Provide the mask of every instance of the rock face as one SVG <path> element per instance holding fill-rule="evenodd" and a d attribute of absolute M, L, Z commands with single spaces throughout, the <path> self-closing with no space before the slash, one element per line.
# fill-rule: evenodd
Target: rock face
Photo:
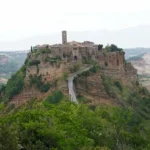
<path fill-rule="evenodd" d="M 82 76 L 77 78 L 75 83 L 76 89 L 76 93 L 77 95 L 81 95 L 88 99 L 88 103 L 92 105 L 96 105 L 102 103 L 108 104 L 115 105 L 117 104 L 115 100 L 108 96 L 103 85 L 103 82 L 102 77 L 109 77 L 114 80 L 118 80 L 122 82 L 125 85 L 132 86 L 136 83 L 137 79 L 137 71 L 133 67 L 131 64 L 127 64 L 123 67 L 125 68 L 117 69 L 104 69 L 102 70 L 98 73 L 94 73 L 91 75 L 87 77 L 82 77 Z"/>
<path fill-rule="evenodd" d="M 72 45 L 68 45 L 60 47 L 56 47 L 43 49 L 35 50 L 29 53 L 26 62 L 26 69 L 25 86 L 22 92 L 18 95 L 12 98 L 10 103 L 15 104 L 21 104 L 35 97 L 43 97 L 44 93 L 34 89 L 34 87 L 30 87 L 31 77 L 33 78 L 37 76 L 41 76 L 42 82 L 46 84 L 51 83 L 55 81 L 59 81 L 59 87 L 57 83 L 57 88 L 61 89 L 66 95 L 68 93 L 67 84 L 61 81 L 64 74 L 65 73 L 69 74 L 71 69 L 76 67 L 74 66 L 79 66 L 84 68 L 88 63 L 92 61 L 96 62 L 103 68 L 100 74 L 94 74 L 86 78 L 86 81 L 82 78 L 77 81 L 84 84 L 79 84 L 76 88 L 76 92 L 90 99 L 89 103 L 93 104 L 97 104 L 103 102 L 107 103 L 111 103 L 111 100 L 107 98 L 107 95 L 102 84 L 101 75 L 108 76 L 115 79 L 123 80 L 124 83 L 136 82 L 137 78 L 137 71 L 133 68 L 131 64 L 125 64 L 124 57 L 124 52 L 122 51 L 110 52 L 106 52 L 102 50 L 99 50 L 94 47 L 86 46 L 82 47 L 80 45 L 76 46 Z M 54 87 L 48 90 L 47 93 L 51 92 Z"/>
<path fill-rule="evenodd" d="M 81 95 L 88 99 L 88 103 L 92 105 L 95 105 L 101 103 L 112 103 L 108 97 L 106 93 L 103 85 L 102 82 L 101 74 L 99 73 L 95 73 L 97 74 L 94 74 L 90 76 L 85 78 L 86 77 L 81 77 L 77 78 L 76 85 L 75 83 L 76 89 L 76 91 L 77 95 Z"/>

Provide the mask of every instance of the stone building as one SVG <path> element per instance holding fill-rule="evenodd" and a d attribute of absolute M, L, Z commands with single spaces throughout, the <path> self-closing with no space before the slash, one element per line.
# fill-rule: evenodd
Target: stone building
<path fill-rule="evenodd" d="M 106 53 L 102 50 L 98 50 L 98 45 L 93 42 L 89 41 L 80 42 L 74 41 L 68 42 L 67 39 L 67 31 L 62 31 L 62 44 L 47 45 L 47 44 L 42 45 L 38 45 L 34 47 L 34 50 L 39 51 L 46 48 L 50 50 L 51 52 L 51 57 L 55 57 L 58 56 L 64 59 L 68 61 L 66 62 L 79 61 L 83 62 L 83 59 L 87 59 L 94 60 L 98 61 L 100 65 L 104 66 L 111 69 L 121 69 L 123 68 L 124 60 L 124 52 L 118 52 L 120 51 L 112 52 L 108 52 Z"/>

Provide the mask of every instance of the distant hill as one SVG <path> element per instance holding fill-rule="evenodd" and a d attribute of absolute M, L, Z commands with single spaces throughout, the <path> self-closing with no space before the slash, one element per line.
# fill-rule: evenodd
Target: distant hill
<path fill-rule="evenodd" d="M 141 75 L 143 75 L 150 76 L 150 53 L 144 53 L 133 57 L 131 57 L 128 59 L 126 60 L 129 62 L 131 62 L 134 67 L 138 70 L 138 74 Z"/>
<path fill-rule="evenodd" d="M 14 73 L 21 67 L 25 60 L 27 55 L 27 51 L 13 51 L 7 52 L 3 51 L 5 52 L 0 52 L 0 77 L 5 78 L 3 79 L 8 78 Z M 2 81 L 4 80 L 0 80 L 0 84 L 1 82 Z"/>
<path fill-rule="evenodd" d="M 142 48 L 132 48 L 124 49 L 125 53 L 125 55 L 126 59 L 130 59 L 128 58 L 134 59 L 135 56 L 138 56 L 139 57 L 146 53 L 150 53 L 150 48 L 144 48 L 140 47 Z"/>

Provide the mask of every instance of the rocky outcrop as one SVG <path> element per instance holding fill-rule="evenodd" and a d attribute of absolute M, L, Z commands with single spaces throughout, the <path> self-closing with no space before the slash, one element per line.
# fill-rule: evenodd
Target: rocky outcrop
<path fill-rule="evenodd" d="M 101 103 L 110 104 L 116 104 L 112 101 L 113 100 L 109 98 L 106 92 L 102 82 L 103 82 L 101 77 L 101 73 L 95 73 L 87 77 L 83 77 L 83 76 L 77 78 L 75 82 L 76 92 L 76 94 L 81 96 L 81 95 L 85 97 L 88 101 L 88 104 L 92 105 L 96 105 Z"/>
<path fill-rule="evenodd" d="M 19 105 L 35 97 L 39 98 L 43 98 L 46 93 L 39 92 L 38 90 L 33 87 L 30 87 L 30 77 L 34 78 L 34 76 L 41 76 L 42 82 L 46 83 L 50 83 L 56 80 L 60 82 L 55 88 L 62 90 L 63 93 L 68 95 L 69 91 L 67 86 L 67 81 L 62 80 L 64 73 L 70 74 L 70 68 L 78 64 L 82 68 L 86 68 L 87 64 L 92 61 L 96 61 L 102 68 L 101 72 L 97 73 L 93 73 L 92 75 L 85 78 L 80 77 L 77 81 L 76 88 L 76 93 L 79 95 L 83 95 L 89 100 L 89 104 L 95 105 L 101 103 L 114 103 L 107 95 L 103 86 L 101 76 L 108 76 L 114 79 L 118 80 L 122 80 L 125 84 L 130 84 L 130 82 L 136 82 L 137 78 L 137 71 L 133 68 L 131 64 L 125 64 L 124 57 L 124 52 L 120 51 L 112 52 L 97 51 L 94 49 L 87 49 L 83 52 L 79 47 L 79 51 L 80 59 L 72 60 L 72 56 L 71 51 L 66 53 L 66 48 L 59 53 L 59 50 L 53 51 L 51 53 L 50 49 L 46 49 L 46 52 L 42 50 L 38 52 L 34 53 L 29 53 L 27 59 L 26 66 L 25 87 L 21 93 L 13 97 L 10 103 L 17 105 Z M 47 93 L 50 93 L 54 89 L 49 89 Z M 67 54 L 64 57 L 64 52 Z"/>

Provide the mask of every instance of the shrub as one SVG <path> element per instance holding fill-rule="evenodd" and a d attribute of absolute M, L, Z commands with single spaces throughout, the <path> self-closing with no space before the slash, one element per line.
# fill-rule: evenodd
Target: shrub
<path fill-rule="evenodd" d="M 71 73 L 77 72 L 80 68 L 80 65 L 78 64 L 74 64 L 76 65 L 71 66 L 69 69 Z"/>
<path fill-rule="evenodd" d="M 46 62 L 48 62 L 52 65 L 58 63 L 60 60 L 61 62 L 61 57 L 59 56 L 53 57 L 53 58 L 48 56 L 43 60 Z M 59 64 L 58 65 L 59 67 Z"/>
<path fill-rule="evenodd" d="M 80 78 L 80 76 L 84 76 L 85 77 L 90 76 L 90 71 L 88 70 L 86 71 L 85 71 L 78 75 Z"/>
<path fill-rule="evenodd" d="M 112 82 L 110 78 L 107 78 L 102 76 L 102 82 L 105 90 L 108 95 L 110 94 L 111 90 Z"/>
<path fill-rule="evenodd" d="M 66 81 L 68 77 L 68 73 L 64 73 L 63 76 L 63 80 L 65 80 Z"/>
<path fill-rule="evenodd" d="M 18 94 L 23 90 L 24 86 L 24 80 L 26 73 L 26 66 L 22 66 L 20 70 L 18 72 L 11 76 L 11 77 L 8 81 L 6 87 L 4 89 L 5 97 L 7 100 L 7 98 L 9 99 Z"/>
<path fill-rule="evenodd" d="M 32 60 L 30 61 L 29 61 L 28 65 L 31 66 L 40 64 L 40 61 L 38 60 Z"/>
<path fill-rule="evenodd" d="M 114 84 L 121 92 L 123 89 L 123 88 L 120 82 L 119 81 L 115 81 Z"/>
<path fill-rule="evenodd" d="M 96 73 L 97 72 L 102 69 L 101 68 L 99 65 L 94 65 L 91 69 L 90 67 L 90 72 Z"/>
<path fill-rule="evenodd" d="M 51 53 L 51 50 L 47 47 L 48 48 L 42 49 L 41 48 L 40 53 L 44 54 L 45 53 Z"/>
<path fill-rule="evenodd" d="M 138 80 L 137 82 L 136 80 L 136 85 L 139 86 L 140 85 Z"/>
<path fill-rule="evenodd" d="M 46 102 L 48 102 L 52 104 L 55 104 L 61 102 L 59 101 L 63 99 L 63 93 L 61 91 L 57 91 L 55 92 L 50 96 L 49 95 L 46 99 Z"/>
<path fill-rule="evenodd" d="M 105 51 L 108 52 L 112 52 L 119 51 L 119 52 L 124 50 L 122 48 L 118 48 L 116 45 L 112 44 L 111 45 L 107 45 L 105 48 Z"/>
<path fill-rule="evenodd" d="M 108 63 L 106 61 L 105 64 L 106 68 L 108 65 Z"/>
<path fill-rule="evenodd" d="M 46 92 L 50 89 L 51 85 L 50 83 L 44 83 L 42 80 L 42 76 L 41 75 L 39 76 L 34 75 L 34 76 L 31 75 L 29 76 L 30 80 L 30 86 L 36 85 L 34 86 L 41 92 Z"/>
<path fill-rule="evenodd" d="M 78 101 L 81 103 L 82 103 L 86 104 L 88 101 L 84 96 L 78 95 L 80 96 L 77 96 Z"/>

